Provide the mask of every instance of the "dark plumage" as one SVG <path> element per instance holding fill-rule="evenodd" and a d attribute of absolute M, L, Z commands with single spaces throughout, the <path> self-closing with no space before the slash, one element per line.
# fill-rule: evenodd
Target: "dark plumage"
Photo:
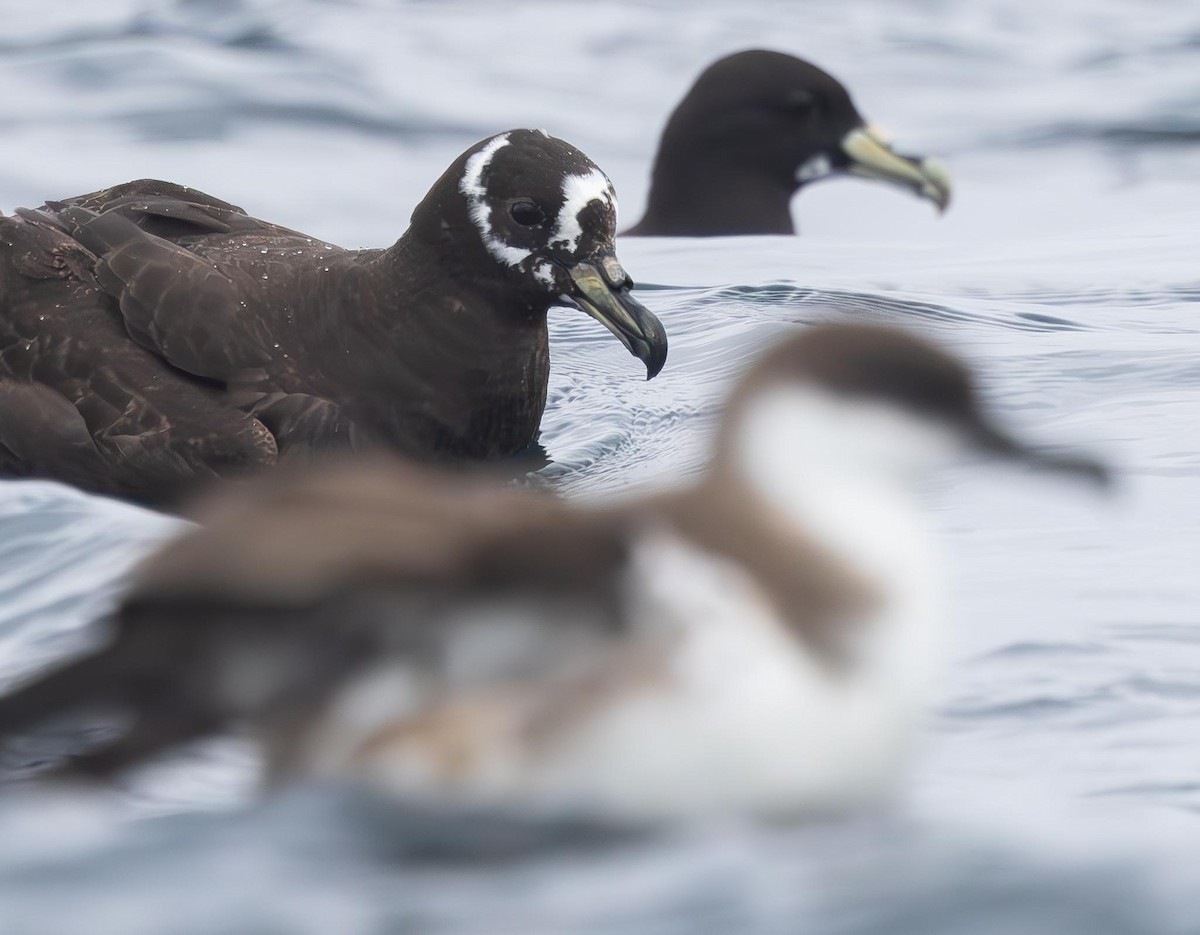
<path fill-rule="evenodd" d="M 165 182 L 141 180 L 0 219 L 0 474 L 54 478 L 93 490 L 168 506 L 204 479 L 248 473 L 312 451 L 380 446 L 419 458 L 448 461 L 503 458 L 534 443 L 545 401 L 548 374 L 547 313 L 552 305 L 575 304 L 611 329 L 654 376 L 665 360 L 666 340 L 660 323 L 630 296 L 631 282 L 614 255 L 615 196 L 606 177 L 583 153 L 538 131 L 517 130 L 483 141 L 458 157 L 415 210 L 408 231 L 388 250 L 346 250 L 249 216 L 242 209 L 191 189 Z"/>
<path fill-rule="evenodd" d="M 775 51 L 749 50 L 720 59 L 704 71 L 670 117 L 662 133 L 643 219 L 624 233 L 629 235 L 698 236 L 794 233 L 789 199 L 803 186 L 832 175 L 846 174 L 882 180 L 914 191 L 944 209 L 950 199 L 950 180 L 944 169 L 929 159 L 899 155 L 861 118 L 847 90 L 837 79 L 807 61 Z"/>

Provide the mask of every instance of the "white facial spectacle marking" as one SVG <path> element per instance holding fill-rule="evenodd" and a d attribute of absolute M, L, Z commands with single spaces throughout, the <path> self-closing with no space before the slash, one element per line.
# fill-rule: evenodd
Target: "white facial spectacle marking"
<path fill-rule="evenodd" d="M 473 222 L 479 231 L 483 242 L 489 253 L 500 263 L 510 267 L 517 267 L 531 256 L 532 250 L 515 247 L 495 237 L 491 223 L 491 207 L 486 200 L 486 188 L 482 180 L 483 174 L 497 151 L 509 144 L 509 133 L 504 133 L 495 137 L 468 159 L 459 188 L 468 203 L 468 209 Z"/>
<path fill-rule="evenodd" d="M 594 168 L 585 174 L 565 176 L 562 185 L 564 202 L 556 220 L 556 226 L 550 243 L 555 246 L 564 246 L 571 251 L 577 250 L 583 231 L 579 221 L 579 214 L 591 201 L 598 200 L 607 204 L 616 214 L 617 206 L 615 193 L 611 181 L 599 168 Z"/>
<path fill-rule="evenodd" d="M 532 257 L 533 250 L 511 245 L 495 235 L 491 221 L 492 207 L 487 201 L 483 175 L 497 151 L 510 143 L 509 134 L 505 133 L 495 137 L 468 159 L 459 188 L 467 201 L 469 213 L 489 254 L 500 263 L 512 268 L 518 268 Z M 583 232 L 578 215 L 592 200 L 604 201 L 616 215 L 617 205 L 612 183 L 602 171 L 595 167 L 585 173 L 564 176 L 562 187 L 564 202 L 559 212 L 551 240 L 552 245 L 576 251 Z M 531 273 L 538 282 L 550 286 L 555 284 L 553 266 L 548 260 L 540 259 L 532 265 Z"/>

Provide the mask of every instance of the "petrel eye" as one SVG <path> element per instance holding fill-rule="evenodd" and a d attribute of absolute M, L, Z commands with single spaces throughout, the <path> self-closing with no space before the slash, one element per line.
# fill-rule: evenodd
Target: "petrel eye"
<path fill-rule="evenodd" d="M 797 89 L 788 93 L 783 102 L 784 109 L 795 114 L 806 114 L 816 106 L 816 97 L 814 93 L 808 90 Z"/>
<path fill-rule="evenodd" d="M 536 226 L 542 224 L 546 219 L 544 211 L 532 199 L 518 199 L 510 205 L 509 212 L 514 221 L 524 226 Z"/>

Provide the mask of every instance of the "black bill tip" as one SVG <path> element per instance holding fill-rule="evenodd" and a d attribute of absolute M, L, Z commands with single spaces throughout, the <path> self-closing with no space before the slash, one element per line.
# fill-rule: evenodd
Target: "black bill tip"
<path fill-rule="evenodd" d="M 574 285 L 569 300 L 602 324 L 620 340 L 627 350 L 645 364 L 649 381 L 662 370 L 667 358 L 668 342 L 665 330 L 660 320 L 631 295 L 632 282 L 612 257 L 601 257 L 595 262 L 579 262 L 567 269 Z"/>

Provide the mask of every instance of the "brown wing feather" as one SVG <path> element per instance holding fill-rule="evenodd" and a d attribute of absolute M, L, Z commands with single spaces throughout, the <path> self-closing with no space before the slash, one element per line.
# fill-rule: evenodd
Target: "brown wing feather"
<path fill-rule="evenodd" d="M 197 479 L 269 464 L 276 456 L 274 439 L 260 422 L 223 401 L 221 389 L 186 376 L 155 354 L 130 340 L 107 295 L 100 288 L 93 272 L 94 256 L 52 219 L 34 215 L 0 219 L 0 382 L 4 405 L 0 417 L 0 443 L 7 451 L 3 470 L 10 475 L 53 477 L 92 490 L 157 502 L 175 501 Z"/>
<path fill-rule="evenodd" d="M 147 199 L 166 199 L 245 216 L 246 212 L 242 208 L 195 189 L 170 182 L 156 179 L 139 179 L 100 190 L 61 200 L 55 204 L 74 205 L 96 212 L 101 212 Z"/>
<path fill-rule="evenodd" d="M 95 192 L 47 203 L 43 210 L 53 214 L 69 207 L 78 207 L 97 214 L 113 212 L 126 216 L 148 232 L 170 240 L 193 241 L 207 234 L 266 234 L 275 237 L 293 236 L 308 244 L 309 239 L 295 231 L 248 215 L 242 208 L 195 189 L 169 182 L 152 179 L 143 179 L 117 185 Z"/>
<path fill-rule="evenodd" d="M 626 556 L 627 519 L 620 511 L 586 513 L 570 508 L 552 496 L 498 486 L 492 478 L 477 480 L 437 473 L 388 458 L 334 465 L 289 481 L 276 476 L 199 513 L 206 528 L 167 546 L 141 568 L 129 593 L 128 602 L 231 602 L 265 606 L 296 606 L 319 601 L 354 587 L 413 586 L 490 590 L 528 587 L 576 589 L 608 587 Z"/>
<path fill-rule="evenodd" d="M 240 301 L 245 284 L 237 282 L 233 273 L 164 238 L 148 233 L 122 214 L 114 211 L 98 214 L 81 207 L 67 206 L 56 217 L 67 224 L 74 238 L 97 258 L 95 271 L 98 284 L 117 301 L 130 335 L 140 344 L 162 355 L 171 364 L 197 376 L 227 381 L 272 360 L 259 335 L 247 325 Z"/>

